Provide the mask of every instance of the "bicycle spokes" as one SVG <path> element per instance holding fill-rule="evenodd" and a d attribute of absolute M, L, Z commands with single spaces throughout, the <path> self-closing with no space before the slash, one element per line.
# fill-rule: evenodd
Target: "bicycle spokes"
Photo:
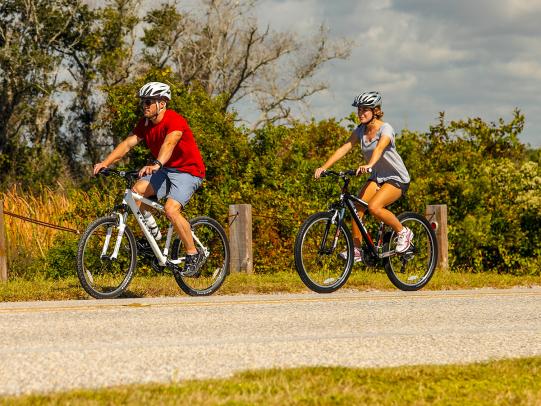
<path fill-rule="evenodd" d="M 77 256 L 77 273 L 83 287 L 91 296 L 98 298 L 115 298 L 123 292 L 131 280 L 136 264 L 136 244 L 132 233 L 127 228 L 119 230 L 116 217 L 105 217 L 97 220 L 90 225 L 81 238 Z"/>
<path fill-rule="evenodd" d="M 197 274 L 191 276 L 183 275 L 182 271 L 183 263 L 178 264 L 179 272 L 175 272 L 175 278 L 182 290 L 191 295 L 207 295 L 212 293 L 218 289 L 223 282 L 227 274 L 229 267 L 229 248 L 225 233 L 220 225 L 214 220 L 207 217 L 199 217 L 191 221 L 191 225 L 195 244 L 197 250 L 200 255 Z M 182 244 L 177 242 L 174 246 L 173 259 L 180 259 L 186 255 Z"/>
<path fill-rule="evenodd" d="M 386 270 L 391 281 L 398 287 L 403 290 L 413 290 L 418 289 L 426 284 L 432 275 L 435 266 L 436 246 L 436 241 L 432 230 L 426 220 L 420 216 L 413 213 L 410 213 L 401 219 L 402 226 L 409 228 L 413 232 L 414 236 L 411 246 L 403 253 L 395 253 L 387 258 Z M 396 240 L 393 235 L 388 246 L 388 251 L 396 251 Z"/>
<path fill-rule="evenodd" d="M 316 214 L 307 220 L 300 231 L 295 244 L 295 257 L 297 270 L 303 281 L 310 289 L 319 292 L 330 292 L 339 288 L 346 280 L 351 270 L 352 262 L 350 255 L 353 250 L 352 240 L 350 234 L 345 232 L 344 225 L 333 223 L 331 214 L 327 212 Z"/>

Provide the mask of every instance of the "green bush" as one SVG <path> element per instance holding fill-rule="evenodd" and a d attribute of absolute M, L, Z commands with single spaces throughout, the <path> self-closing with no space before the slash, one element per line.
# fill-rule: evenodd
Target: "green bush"
<path fill-rule="evenodd" d="M 172 85 L 173 97 L 170 107 L 187 118 L 202 152 L 207 169 L 207 180 L 187 207 L 187 215 L 191 217 L 202 214 L 212 216 L 227 226 L 229 204 L 251 203 L 253 210 L 254 260 L 256 271 L 264 272 L 293 269 L 293 242 L 302 221 L 310 214 L 326 208 L 339 193 L 338 184 L 327 178 L 315 181 L 312 174 L 336 149 L 346 141 L 355 125 L 355 117 L 351 116 L 343 123 L 333 119 L 289 126 L 268 126 L 252 133 L 235 124 L 236 115 L 224 112 L 220 98 L 210 99 L 200 88 L 186 86 L 175 81 L 169 71 L 156 71 L 131 83 L 108 89 L 110 116 L 109 126 L 112 139 L 118 142 L 128 134 L 138 119 L 136 91 L 145 82 L 154 79 Z M 475 272 L 490 271 L 512 274 L 541 274 L 541 170 L 539 150 L 528 149 L 517 140 L 524 125 L 524 116 L 516 110 L 511 122 L 486 123 L 478 117 L 446 123 L 443 113 L 438 123 L 424 133 L 405 130 L 397 136 L 397 146 L 412 177 L 412 182 L 407 197 L 395 203 L 391 209 L 396 213 L 410 209 L 423 213 L 427 204 L 448 204 L 450 266 L 456 269 L 469 269 Z M 67 191 L 71 199 L 77 201 L 76 209 L 62 216 L 82 229 L 94 218 L 106 214 L 119 200 L 125 185 L 111 178 L 89 178 L 80 188 Z M 54 248 L 49 251 L 46 270 L 48 277 L 56 278 L 74 272 L 75 242 L 67 238 L 60 238 Z M 139 147 L 122 163 L 123 167 L 138 168 L 146 162 L 148 151 Z M 362 161 L 360 149 L 356 149 L 334 166 L 338 170 L 356 168 Z M 355 191 L 361 187 L 363 179 L 354 179 L 350 190 Z"/>
<path fill-rule="evenodd" d="M 426 204 L 448 204 L 450 262 L 452 267 L 467 268 L 477 271 L 493 270 L 513 274 L 527 273 L 540 274 L 540 239 L 537 232 L 541 218 L 540 204 L 541 198 L 541 169 L 539 164 L 528 159 L 535 156 L 518 141 L 518 135 L 524 126 L 524 116 L 517 111 L 510 122 L 486 123 L 478 118 L 446 124 L 442 114 L 439 124 L 430 128 L 429 132 L 422 134 L 405 131 L 398 143 L 413 180 L 410 194 L 418 210 Z"/>
<path fill-rule="evenodd" d="M 69 234 L 70 235 L 61 235 L 55 239 L 55 243 L 51 249 L 49 249 L 46 260 L 43 265 L 42 275 L 46 278 L 53 279 L 59 279 L 76 275 L 76 259 L 78 240 L 73 235 Z"/>

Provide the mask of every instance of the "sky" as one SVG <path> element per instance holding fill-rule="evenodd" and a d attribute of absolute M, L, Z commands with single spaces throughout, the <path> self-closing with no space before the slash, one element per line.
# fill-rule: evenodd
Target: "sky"
<path fill-rule="evenodd" d="M 357 94 L 366 90 L 376 90 L 382 93 L 385 118 L 398 132 L 404 128 L 417 131 L 425 131 L 438 120 L 439 112 L 445 111 L 447 121 L 477 117 L 489 122 L 497 121 L 500 117 L 509 122 L 516 107 L 525 115 L 527 121 L 520 141 L 541 148 L 541 0 L 288 0 L 258 0 L 256 9 L 258 20 L 276 30 L 293 30 L 304 36 L 315 32 L 322 22 L 327 25 L 332 39 L 348 38 L 354 42 L 350 59 L 333 61 L 324 66 L 317 78 L 327 82 L 328 90 L 311 97 L 311 110 L 316 120 L 334 117 L 338 119 L 347 117 L 355 109 L 350 105 Z"/>
<path fill-rule="evenodd" d="M 439 112 L 444 112 L 447 121 L 479 117 L 487 122 L 510 121 L 516 107 L 527 117 L 521 141 L 537 148 L 541 146 L 541 0 L 255 0 L 256 15 L 261 26 L 269 25 L 275 31 L 296 31 L 300 36 L 314 34 L 322 23 L 326 25 L 332 40 L 350 39 L 354 44 L 349 59 L 332 61 L 323 66 L 317 77 L 328 84 L 328 89 L 310 98 L 310 112 L 317 121 L 332 118 L 341 119 L 350 115 L 355 109 L 350 105 L 359 92 L 378 90 L 382 95 L 385 118 L 398 132 L 404 128 L 422 132 L 438 122 Z M 197 11 L 199 0 L 175 0 L 181 9 Z M 141 13 L 162 3 L 174 0 L 142 0 Z M 237 108 L 242 117 L 249 117 L 251 112 L 240 104 Z M 104 0 L 85 0 L 92 4 L 101 4 Z"/>

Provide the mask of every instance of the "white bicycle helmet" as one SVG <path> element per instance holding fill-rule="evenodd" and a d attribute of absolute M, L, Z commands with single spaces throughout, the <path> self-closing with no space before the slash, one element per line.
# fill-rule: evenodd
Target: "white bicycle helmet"
<path fill-rule="evenodd" d="M 166 84 L 159 82 L 149 82 L 140 88 L 138 95 L 139 98 L 154 98 L 159 99 L 164 98 L 171 101 L 171 93 L 170 86 Z"/>
<path fill-rule="evenodd" d="M 357 107 L 368 107 L 373 108 L 377 106 L 381 106 L 381 96 L 378 92 L 374 91 L 364 92 L 358 95 L 354 100 L 352 106 Z"/>

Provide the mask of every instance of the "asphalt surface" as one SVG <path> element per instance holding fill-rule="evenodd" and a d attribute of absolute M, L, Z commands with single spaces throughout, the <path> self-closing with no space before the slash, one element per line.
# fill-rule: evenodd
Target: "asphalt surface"
<path fill-rule="evenodd" d="M 192 378 L 224 377 L 243 370 L 276 367 L 335 365 L 354 367 L 371 367 L 425 364 L 468 363 L 483 360 L 541 355 L 541 287 L 500 290 L 485 289 L 464 291 L 380 292 L 339 292 L 328 295 L 314 294 L 192 297 L 47 302 L 0 303 L 0 396 L 27 393 L 57 391 L 83 387 L 95 388 L 122 384 L 175 381 Z"/>

